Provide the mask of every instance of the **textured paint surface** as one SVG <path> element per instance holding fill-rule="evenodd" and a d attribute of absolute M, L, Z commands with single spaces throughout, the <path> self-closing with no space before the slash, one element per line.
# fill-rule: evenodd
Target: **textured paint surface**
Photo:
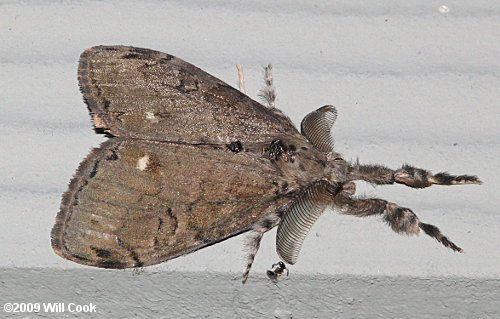
<path fill-rule="evenodd" d="M 201 314 L 198 304 L 222 311 L 231 308 L 231 297 L 241 290 L 239 284 L 243 238 L 237 237 L 158 267 L 153 271 L 173 270 L 172 278 L 189 277 L 184 271 L 194 271 L 201 275 L 192 281 L 172 281 L 173 290 L 149 289 L 156 283 L 165 289 L 170 280 L 149 281 L 143 276 L 122 285 L 116 272 L 106 272 L 106 280 L 54 255 L 47 238 L 69 178 L 83 157 L 105 139 L 93 133 L 87 110 L 83 106 L 76 78 L 75 62 L 82 49 L 100 43 L 117 43 L 154 48 L 182 57 L 232 85 L 238 84 L 234 63 L 243 63 L 248 94 L 253 97 L 263 85 L 261 67 L 272 61 L 278 95 L 277 106 L 286 111 L 296 125 L 310 111 L 324 104 L 334 104 L 340 110 L 335 129 L 336 148 L 348 158 L 383 163 L 394 168 L 406 161 L 438 171 L 473 172 L 484 179 L 484 186 L 414 190 L 398 186 L 373 189 L 360 184 L 359 190 L 404 204 L 437 225 L 466 250 L 464 254 L 449 252 L 424 236 L 408 239 L 395 234 L 376 218 L 361 220 L 326 212 L 316 224 L 304 245 L 300 262 L 293 266 L 286 282 L 301 274 L 315 274 L 301 284 L 299 293 L 284 292 L 278 300 L 300 300 L 294 313 L 309 314 L 332 308 L 330 295 L 348 291 L 350 286 L 362 287 L 333 301 L 349 319 L 349 311 L 372 318 L 372 308 L 393 319 L 409 305 L 408 317 L 417 319 L 420 310 L 435 314 L 452 313 L 453 306 L 468 305 L 462 317 L 475 317 L 467 309 L 495 307 L 497 313 L 489 318 L 500 317 L 500 306 L 490 301 L 489 294 L 499 290 L 497 281 L 492 287 L 485 278 L 500 278 L 498 196 L 500 192 L 499 141 L 500 62 L 499 53 L 500 2 L 482 0 L 471 2 L 414 1 L 373 3 L 365 1 L 259 2 L 250 7 L 246 2 L 168 2 L 148 1 L 122 6 L 116 1 L 93 1 L 78 3 L 67 1 L 3 1 L 0 12 L 2 31 L 0 50 L 1 72 L 0 165 L 2 177 L 0 181 L 0 264 L 12 272 L 0 271 L 0 284 L 0 297 L 28 291 L 56 302 L 66 294 L 88 300 L 95 294 L 117 306 L 116 311 L 102 309 L 107 316 L 122 317 L 132 313 L 147 314 L 172 300 L 192 311 L 180 312 L 182 318 Z M 263 304 L 276 304 L 275 291 L 265 272 L 276 259 L 274 231 L 265 236 L 254 266 L 255 276 L 244 288 L 263 284 L 241 301 L 256 314 Z M 83 272 L 69 273 L 56 294 L 44 288 L 69 268 Z M 235 286 L 228 286 L 226 277 L 216 282 L 206 271 L 234 272 Z M 350 274 L 362 283 L 335 287 L 337 274 Z M 368 276 L 386 289 L 366 294 L 369 287 L 359 276 Z M 24 276 L 26 267 L 43 267 L 48 275 Z M 209 298 L 190 296 L 214 281 Z M 144 294 L 153 304 L 135 308 L 132 301 Z M 397 287 L 397 275 L 417 276 Z M 359 298 L 375 302 L 376 307 L 364 307 L 355 302 Z M 72 285 L 91 277 L 104 284 Z M 320 278 L 331 278 L 323 291 L 316 291 Z M 451 9 L 447 15 L 438 10 L 444 3 Z M 465 289 L 457 289 L 457 278 L 463 278 Z M 441 284 L 450 290 L 430 289 Z"/>
<path fill-rule="evenodd" d="M 15 300 L 22 302 L 47 300 L 41 296 L 50 296 L 50 300 L 68 303 L 86 304 L 91 302 L 96 305 L 97 314 L 77 314 L 79 318 L 113 317 L 168 318 L 265 318 L 279 319 L 300 318 L 348 318 L 371 319 L 424 318 L 497 319 L 500 296 L 500 281 L 496 279 L 451 277 L 447 278 L 399 276 L 395 277 L 338 275 L 332 276 L 310 275 L 300 275 L 293 278 L 282 276 L 277 284 L 272 283 L 264 274 L 242 286 L 238 274 L 175 272 L 146 272 L 135 275 L 126 272 L 86 270 L 25 269 L 21 271 L 0 269 L 5 276 L 1 286 L 13 292 L 8 295 L 0 295 L 0 302 Z M 18 289 L 19 282 L 30 282 L 31 286 L 23 286 L 22 291 Z M 42 313 L 36 317 L 53 318 L 54 314 Z M 19 316 L 7 314 L 6 318 L 18 318 Z M 116 291 L 126 291 L 126 294 L 117 294 Z M 476 296 L 473 300 L 463 296 Z M 71 319 L 76 314 L 68 314 Z"/>

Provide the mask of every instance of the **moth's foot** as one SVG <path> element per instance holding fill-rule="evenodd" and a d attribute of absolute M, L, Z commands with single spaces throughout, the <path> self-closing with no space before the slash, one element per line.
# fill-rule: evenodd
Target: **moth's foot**
<path fill-rule="evenodd" d="M 464 253 L 463 249 L 459 247 L 445 236 L 442 234 L 438 227 L 437 227 L 433 225 L 420 222 L 419 227 L 428 235 L 434 238 L 445 246 L 457 252 Z"/>
<path fill-rule="evenodd" d="M 408 186 L 416 188 L 423 188 L 431 186 L 432 184 L 443 185 L 477 184 L 482 184 L 482 183 L 477 176 L 467 175 L 461 175 L 457 176 L 444 172 L 433 175 L 431 172 L 423 169 L 417 168 L 407 165 L 403 165 L 403 167 L 395 172 L 394 177 L 395 182 L 407 185 Z"/>
<path fill-rule="evenodd" d="M 454 176 L 445 172 L 443 173 L 439 173 L 431 177 L 430 180 L 433 184 L 448 185 L 472 184 L 482 184 L 482 181 L 476 176 L 466 175 Z"/>
<path fill-rule="evenodd" d="M 394 177 L 395 182 L 399 183 L 404 184 L 411 187 L 420 188 L 428 187 L 432 185 L 431 179 L 432 175 L 429 171 L 422 169 L 416 168 L 406 165 L 403 166 L 403 167 L 395 172 Z"/>
<path fill-rule="evenodd" d="M 242 284 L 245 284 L 249 276 L 248 272 L 247 274 L 246 272 L 242 277 Z"/>

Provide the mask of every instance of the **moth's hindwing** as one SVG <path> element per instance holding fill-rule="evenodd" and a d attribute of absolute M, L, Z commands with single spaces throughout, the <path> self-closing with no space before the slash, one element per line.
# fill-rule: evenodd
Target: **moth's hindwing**
<path fill-rule="evenodd" d="M 63 198 L 62 206 L 52 233 L 52 244 L 55 251 L 63 257 L 82 264 L 107 268 L 122 268 L 152 265 L 193 251 L 247 230 L 262 216 L 290 205 L 291 199 L 284 193 L 282 185 L 286 182 L 273 165 L 254 151 L 235 153 L 225 147 L 179 144 L 132 139 L 112 138 L 93 151 L 82 163 Z M 300 186 L 288 182 L 287 192 L 292 192 Z"/>
<path fill-rule="evenodd" d="M 271 136 L 296 135 L 298 131 L 286 116 L 278 110 L 265 107 L 227 84 L 196 67 L 176 57 L 153 50 L 132 47 L 116 46 L 98 46 L 86 50 L 81 54 L 78 74 L 81 88 L 85 99 L 94 117 L 95 127 L 107 131 L 116 136 L 140 138 L 175 142 L 215 144 L 228 143 L 235 141 L 248 142 L 263 142 Z"/>

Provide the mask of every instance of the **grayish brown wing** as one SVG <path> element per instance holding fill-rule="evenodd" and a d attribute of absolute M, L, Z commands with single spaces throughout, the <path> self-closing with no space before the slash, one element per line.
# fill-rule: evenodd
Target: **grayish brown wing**
<path fill-rule="evenodd" d="M 259 142 L 267 140 L 269 136 L 293 135 L 299 133 L 289 119 L 280 111 L 267 108 L 227 84 L 196 67 L 176 57 L 153 50 L 121 46 L 99 46 L 88 49 L 81 54 L 78 73 L 79 81 L 84 97 L 93 116 L 95 127 L 107 131 L 116 136 L 196 144 L 227 144 L 235 141 L 248 142 Z"/>
<path fill-rule="evenodd" d="M 132 139 L 112 138 L 93 151 L 81 164 L 63 199 L 52 233 L 52 246 L 56 253 L 65 258 L 83 264 L 107 268 L 137 267 L 155 264 L 196 250 L 247 230 L 262 216 L 278 209 L 285 209 L 291 200 L 281 187 L 285 181 L 289 192 L 296 190 L 298 185 L 284 180 L 268 160 L 261 158 L 259 153 L 251 152 L 234 153 L 225 147 L 184 145 L 180 144 Z"/>
<path fill-rule="evenodd" d="M 331 153 L 334 149 L 334 140 L 331 131 L 337 117 L 337 111 L 335 107 L 330 105 L 326 105 L 306 115 L 301 123 L 301 131 L 303 135 L 307 137 L 312 144 L 321 151 L 325 153 Z"/>
<path fill-rule="evenodd" d="M 332 194 L 328 191 L 329 183 L 325 181 L 318 181 L 303 191 L 285 214 L 282 219 L 278 227 L 276 241 L 277 252 L 282 260 L 290 264 L 296 264 L 302 244 L 314 223 L 324 211 L 328 205 L 332 203 Z"/>

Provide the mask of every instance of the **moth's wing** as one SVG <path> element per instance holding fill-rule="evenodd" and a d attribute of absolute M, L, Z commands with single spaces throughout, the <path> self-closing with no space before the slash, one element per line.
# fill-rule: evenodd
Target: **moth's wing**
<path fill-rule="evenodd" d="M 278 227 L 276 241 L 277 252 L 282 260 L 290 264 L 296 264 L 302 244 L 314 223 L 324 211 L 332 201 L 332 194 L 329 190 L 329 183 L 325 181 L 318 181 L 307 188 L 302 192 L 284 215 Z"/>
<path fill-rule="evenodd" d="M 174 56 L 148 49 L 120 46 L 99 46 L 88 49 L 81 54 L 78 73 L 79 82 L 86 102 L 93 116 L 95 127 L 107 131 L 116 136 L 131 137 L 196 144 L 225 144 L 237 141 L 244 142 L 262 142 L 270 137 L 299 133 L 291 122 L 280 110 L 265 107 L 229 85 L 194 66 Z"/>
<path fill-rule="evenodd" d="M 113 138 L 94 151 L 82 162 L 64 197 L 52 233 L 52 246 L 56 253 L 65 258 L 83 264 L 107 268 L 122 268 L 152 265 L 196 250 L 247 230 L 264 214 L 281 209 L 290 203 L 280 186 L 283 180 L 267 160 L 262 160 L 258 153 L 246 152 L 234 153 L 224 147 L 187 145 L 131 139 Z"/>
<path fill-rule="evenodd" d="M 337 117 L 337 111 L 335 107 L 331 105 L 326 105 L 306 115 L 301 123 L 301 133 L 308 138 L 308 139 L 316 148 L 325 153 L 331 153 L 334 149 L 334 140 L 332 134 L 332 129 Z"/>

